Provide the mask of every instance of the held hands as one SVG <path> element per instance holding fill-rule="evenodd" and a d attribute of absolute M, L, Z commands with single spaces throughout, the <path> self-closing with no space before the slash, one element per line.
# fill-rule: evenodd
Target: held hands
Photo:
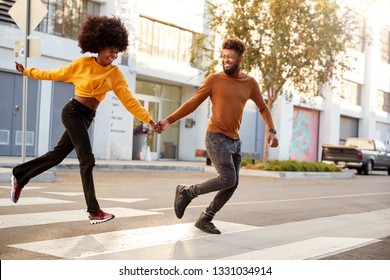
<path fill-rule="evenodd" d="M 156 133 L 160 134 L 168 128 L 170 124 L 167 120 L 161 120 L 157 122 L 154 122 L 153 120 L 149 122 L 150 125 Z"/>
<path fill-rule="evenodd" d="M 153 121 L 150 121 L 149 125 L 150 123 L 150 125 L 156 133 L 161 134 L 162 130 L 161 127 L 152 120 Z"/>
<path fill-rule="evenodd" d="M 152 121 L 151 120 L 149 124 L 151 125 L 154 130 L 155 131 L 159 134 L 164 131 L 169 127 L 170 123 L 166 120 L 161 120 L 157 122 Z"/>
<path fill-rule="evenodd" d="M 21 73 L 23 73 L 24 67 L 22 64 L 15 61 L 16 66 L 16 70 Z"/>
<path fill-rule="evenodd" d="M 164 120 L 160 120 L 155 124 L 157 125 L 161 128 L 161 132 L 165 131 L 169 126 L 170 124 L 165 118 Z"/>

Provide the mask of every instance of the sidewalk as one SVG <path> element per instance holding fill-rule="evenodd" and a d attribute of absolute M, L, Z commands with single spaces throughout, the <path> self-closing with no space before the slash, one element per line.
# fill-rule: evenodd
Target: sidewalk
<path fill-rule="evenodd" d="M 205 172 L 216 173 L 216 172 L 213 166 L 207 166 L 205 162 L 179 161 L 173 160 L 144 161 L 140 160 L 96 160 L 95 170 L 152 170 L 156 171 L 197 172 Z M 355 177 L 355 173 L 350 171 L 338 172 L 325 172 L 321 173 L 311 172 L 273 172 L 256 170 L 242 169 L 240 171 L 240 175 L 289 179 L 298 178 L 328 178 L 349 179 Z M 56 180 L 55 170 L 79 170 L 79 164 L 77 159 L 69 159 L 67 158 L 60 164 L 46 172 L 32 179 L 32 181 L 39 182 L 55 182 Z M 21 163 L 21 157 L 10 157 L 0 156 L 0 182 L 8 182 L 13 167 Z M 33 158 L 26 158 L 27 162 Z"/>
<path fill-rule="evenodd" d="M 206 166 L 206 162 L 193 162 L 169 160 L 150 161 L 134 160 L 96 160 L 94 170 L 138 170 L 171 171 L 175 171 L 180 172 L 184 171 L 191 172 L 205 172 Z M 32 181 L 45 182 L 51 182 L 56 181 L 55 170 L 79 170 L 79 161 L 75 158 L 66 158 L 63 162 L 44 173 L 32 179 Z M 0 182 L 8 182 L 11 175 L 12 169 L 15 166 L 22 163 L 21 157 L 12 157 L 0 156 Z M 26 158 L 26 162 L 34 158 Z"/>

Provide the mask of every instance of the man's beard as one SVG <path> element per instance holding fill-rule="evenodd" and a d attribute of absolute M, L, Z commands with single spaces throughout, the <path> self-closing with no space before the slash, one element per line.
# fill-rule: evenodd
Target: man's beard
<path fill-rule="evenodd" d="M 229 69 L 225 69 L 224 65 L 223 67 L 224 73 L 228 75 L 232 75 L 234 73 L 240 68 L 240 64 L 239 63 L 237 64 L 233 67 Z"/>

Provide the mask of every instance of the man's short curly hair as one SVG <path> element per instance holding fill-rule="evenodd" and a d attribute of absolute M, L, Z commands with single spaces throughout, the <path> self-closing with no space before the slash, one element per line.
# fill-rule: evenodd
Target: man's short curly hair
<path fill-rule="evenodd" d="M 244 44 L 239 38 L 235 37 L 233 38 L 229 38 L 225 39 L 222 45 L 222 49 L 231 49 L 235 50 L 240 54 L 238 55 L 243 55 L 246 50 L 246 48 Z"/>
<path fill-rule="evenodd" d="M 99 16 L 89 16 L 82 26 L 78 36 L 78 42 L 82 53 L 90 52 L 91 53 L 98 53 L 100 49 L 108 47 L 118 48 L 121 53 L 126 50 L 128 46 L 128 32 L 126 28 L 120 19 L 115 17 Z"/>

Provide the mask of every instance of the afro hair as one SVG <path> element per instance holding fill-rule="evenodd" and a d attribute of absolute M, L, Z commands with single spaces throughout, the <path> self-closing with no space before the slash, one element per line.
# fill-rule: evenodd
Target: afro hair
<path fill-rule="evenodd" d="M 222 49 L 231 49 L 235 50 L 241 55 L 243 55 L 246 50 L 246 48 L 244 44 L 239 38 L 235 37 L 233 38 L 231 38 L 225 39 L 222 45 Z"/>
<path fill-rule="evenodd" d="M 118 48 L 119 52 L 127 51 L 128 43 L 128 32 L 126 28 L 119 18 L 113 17 L 110 18 L 106 16 L 89 16 L 82 26 L 78 36 L 78 42 L 81 49 L 81 53 L 85 53 L 87 52 L 94 53 L 98 53 L 100 49 L 108 47 L 113 48 Z"/>

